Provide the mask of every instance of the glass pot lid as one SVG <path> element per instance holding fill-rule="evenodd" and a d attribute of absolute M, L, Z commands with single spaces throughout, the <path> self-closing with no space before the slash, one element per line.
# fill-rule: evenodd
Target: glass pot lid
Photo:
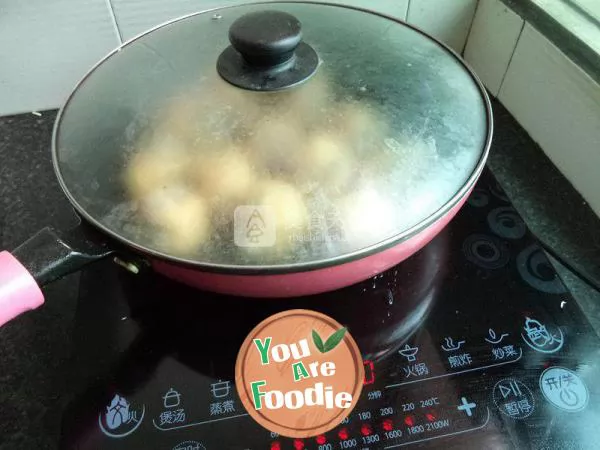
<path fill-rule="evenodd" d="M 292 270 L 336 263 L 369 254 L 407 239 L 441 217 L 464 196 L 482 170 L 491 140 L 491 112 L 488 99 L 480 83 L 453 52 L 423 33 L 394 19 L 344 6 L 286 2 L 234 6 L 196 14 L 165 24 L 127 43 L 104 59 L 81 81 L 61 111 L 55 129 L 53 147 L 55 166 L 61 185 L 80 213 L 108 233 L 142 251 L 172 260 L 221 269 L 271 269 Z"/>

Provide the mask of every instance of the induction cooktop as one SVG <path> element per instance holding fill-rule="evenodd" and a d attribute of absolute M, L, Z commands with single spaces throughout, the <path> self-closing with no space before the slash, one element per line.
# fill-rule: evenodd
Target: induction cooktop
<path fill-rule="evenodd" d="M 76 346 L 71 373 L 74 399 L 63 412 L 61 449 L 138 449 L 191 450 L 237 449 L 306 450 L 421 448 L 468 449 L 600 449 L 597 431 L 600 427 L 600 342 L 573 297 L 569 294 L 541 248 L 490 172 L 486 170 L 465 206 L 445 230 L 413 257 L 380 275 L 343 290 L 305 298 L 278 300 L 234 298 L 197 291 L 151 273 L 130 274 L 108 260 L 83 272 L 74 334 Z M 272 314 L 297 307 L 323 312 L 348 327 L 362 352 L 365 366 L 364 388 L 357 406 L 337 428 L 313 438 L 291 439 L 268 432 L 248 416 L 235 392 L 234 363 L 241 343 L 254 326 Z"/>

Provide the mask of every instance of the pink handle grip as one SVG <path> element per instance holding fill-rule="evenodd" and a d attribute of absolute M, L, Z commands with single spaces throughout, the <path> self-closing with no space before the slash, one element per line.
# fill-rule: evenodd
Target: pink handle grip
<path fill-rule="evenodd" d="M 34 279 L 24 266 L 13 256 L 7 250 L 0 252 L 0 326 L 1 326 L 24 312 L 38 308 L 44 303 L 44 297 L 42 292 Z"/>

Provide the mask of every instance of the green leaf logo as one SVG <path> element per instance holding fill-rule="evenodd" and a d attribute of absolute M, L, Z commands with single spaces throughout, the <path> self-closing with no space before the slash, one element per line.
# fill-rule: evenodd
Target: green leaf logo
<path fill-rule="evenodd" d="M 344 336 L 348 329 L 344 327 L 334 332 L 323 344 L 322 339 L 316 331 L 312 329 L 312 335 L 313 341 L 318 350 L 322 353 L 326 353 L 334 349 L 342 340 Z"/>
<path fill-rule="evenodd" d="M 322 353 L 324 353 L 324 345 L 322 340 L 318 333 L 314 330 L 312 330 L 312 335 L 313 341 L 318 350 Z"/>

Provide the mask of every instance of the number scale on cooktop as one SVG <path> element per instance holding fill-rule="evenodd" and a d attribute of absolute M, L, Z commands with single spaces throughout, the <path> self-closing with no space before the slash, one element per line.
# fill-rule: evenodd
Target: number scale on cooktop
<path fill-rule="evenodd" d="M 485 172 L 465 207 L 439 236 L 412 258 L 374 278 L 340 291 L 303 299 L 272 301 L 229 298 L 195 291 L 153 275 L 131 276 L 106 263 L 83 273 L 76 330 L 78 346 L 70 380 L 78 393 L 64 412 L 61 448 L 116 449 L 146 448 L 172 450 L 255 449 L 285 450 L 382 449 L 407 447 L 456 449 L 569 448 L 600 448 L 594 436 L 600 424 L 599 357 L 600 342 L 521 219 L 489 172 Z M 291 307 L 319 310 L 349 327 L 363 354 L 365 369 L 364 389 L 358 404 L 347 419 L 332 431 L 312 438 L 291 439 L 268 432 L 249 418 L 235 391 L 234 368 L 238 348 L 249 331 L 264 318 Z"/>

